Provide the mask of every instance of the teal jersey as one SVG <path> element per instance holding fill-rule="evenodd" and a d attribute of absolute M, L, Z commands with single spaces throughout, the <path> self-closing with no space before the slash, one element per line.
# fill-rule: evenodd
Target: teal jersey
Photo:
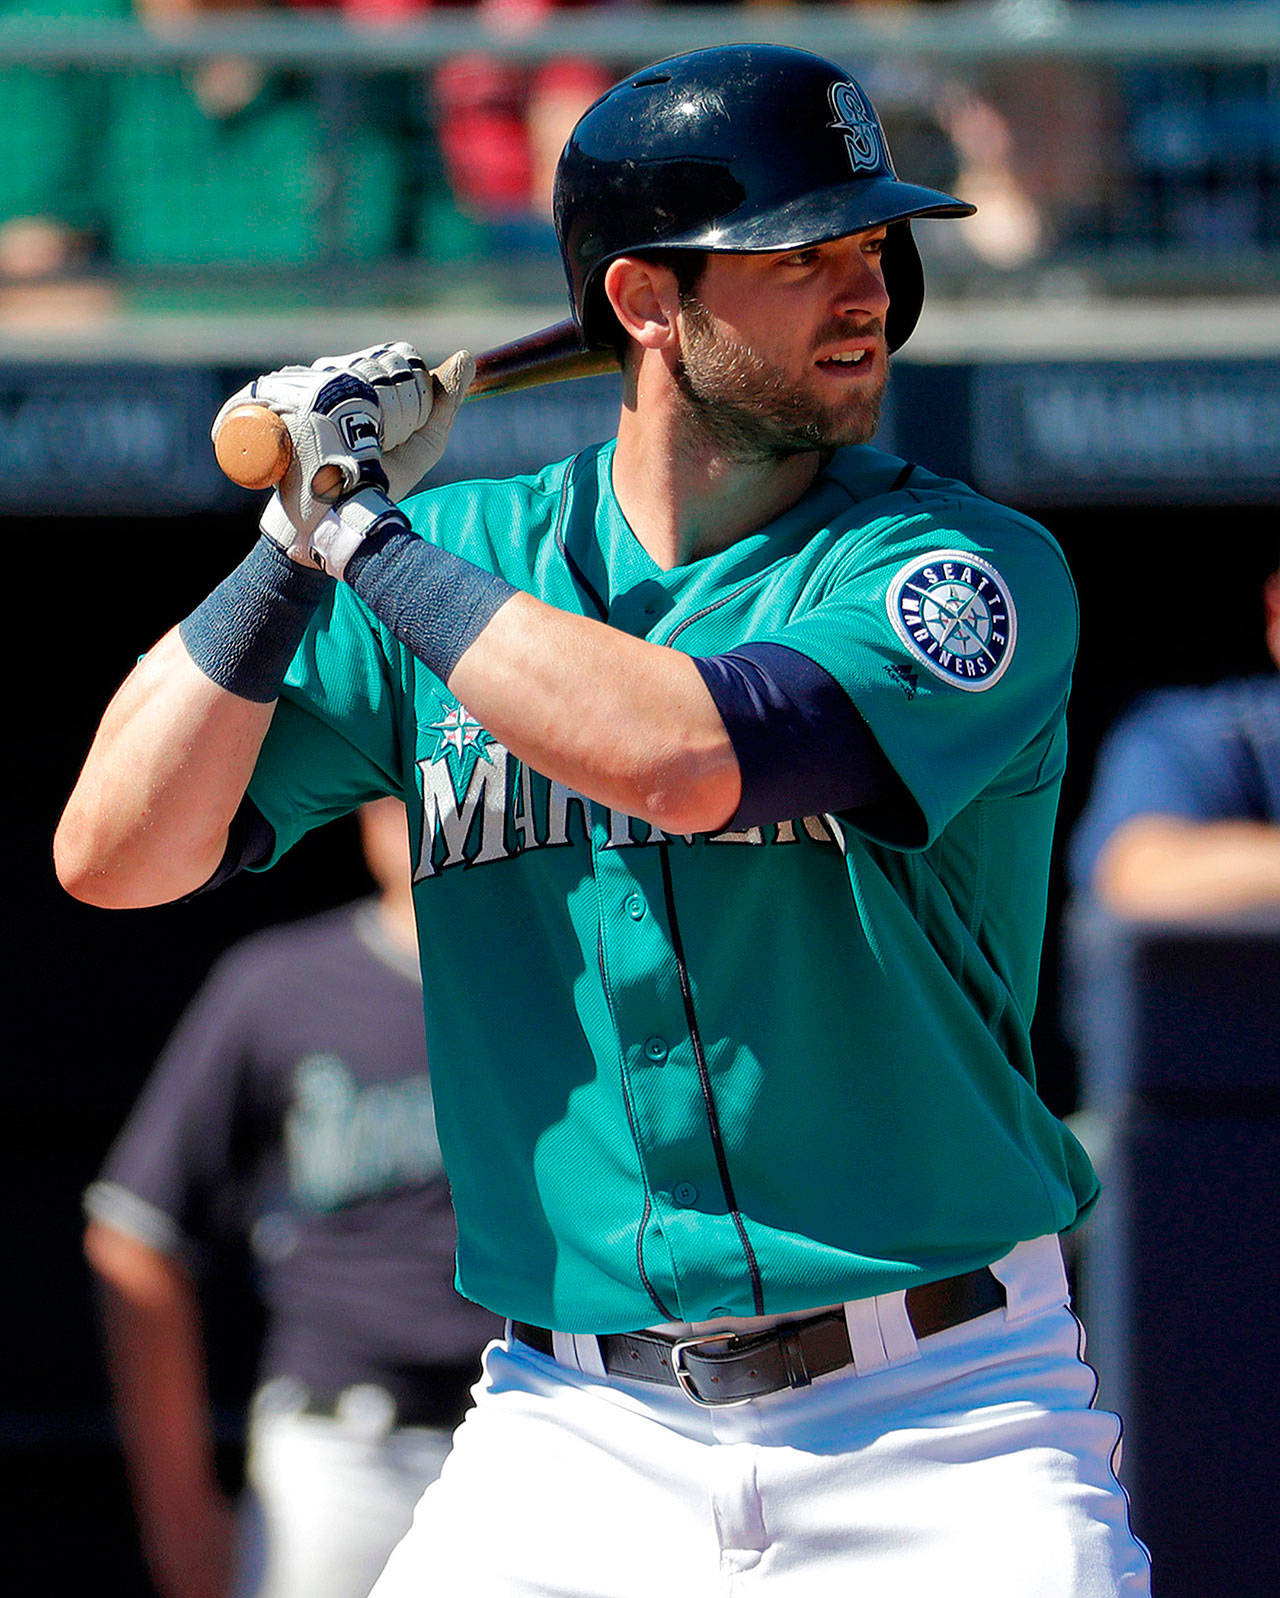
<path fill-rule="evenodd" d="M 920 469 L 867 447 L 839 451 L 802 500 L 767 527 L 714 555 L 662 572 L 634 538 L 611 491 L 612 443 L 522 479 L 448 485 L 406 504 L 415 530 L 556 606 L 698 656 L 766 640 L 808 655 L 844 687 L 914 799 L 916 812 L 867 826 L 848 815 L 803 816 L 731 833 L 675 837 L 588 800 L 514 759 L 345 587 L 336 586 L 297 654 L 249 793 L 275 829 L 277 856 L 312 827 L 387 791 L 408 799 L 437 1124 L 458 1214 L 460 1290 L 502 1315 L 571 1332 L 614 1332 L 667 1321 L 791 1311 L 902 1288 L 992 1262 L 1019 1240 L 1072 1227 L 1098 1188 L 1084 1151 L 1036 1095 L 1030 1040 L 1078 616 L 1074 589 L 1059 547 L 1035 522 Z"/>

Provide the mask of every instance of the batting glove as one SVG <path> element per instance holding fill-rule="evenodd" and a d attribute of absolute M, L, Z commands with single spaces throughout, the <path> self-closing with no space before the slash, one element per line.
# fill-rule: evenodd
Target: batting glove
<path fill-rule="evenodd" d="M 365 488 L 386 489 L 387 477 L 381 462 L 381 413 L 377 395 L 372 386 L 351 372 L 320 372 L 307 367 L 289 366 L 255 380 L 229 399 L 214 419 L 214 436 L 230 410 L 246 401 L 263 405 L 280 416 L 289 432 L 292 448 L 290 464 L 270 503 L 262 528 L 294 558 L 309 562 L 304 550 L 299 547 L 337 499 Z"/>
<path fill-rule="evenodd" d="M 442 456 L 458 408 L 474 377 L 474 359 L 461 350 L 431 373 L 409 345 L 384 346 L 344 359 L 353 365 L 336 369 L 337 377 L 350 376 L 376 390 L 381 399 L 386 452 L 379 458 L 385 482 L 373 481 L 342 494 L 335 506 L 325 506 L 320 520 L 309 527 L 294 520 L 286 493 L 278 491 L 266 507 L 261 526 L 296 559 L 313 564 L 341 579 L 349 559 L 371 534 L 393 525 L 408 529 L 407 519 L 395 508 L 395 500 L 407 496 Z M 333 364 L 321 363 L 321 371 L 335 372 Z"/>
<path fill-rule="evenodd" d="M 467 351 L 458 351 L 432 373 L 419 353 L 404 342 L 378 346 L 346 357 L 324 358 L 314 364 L 317 370 L 349 371 L 370 385 L 378 396 L 382 418 L 382 464 L 388 480 L 385 492 L 395 502 L 410 496 L 442 456 L 458 407 L 474 379 L 475 362 Z"/>

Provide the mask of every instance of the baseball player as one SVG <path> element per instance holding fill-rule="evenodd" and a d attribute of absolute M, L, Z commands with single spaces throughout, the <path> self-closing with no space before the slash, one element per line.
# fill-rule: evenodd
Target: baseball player
<path fill-rule="evenodd" d="M 362 850 L 378 895 L 249 938 L 223 956 L 180 1022 L 86 1198 L 85 1250 L 100 1282 L 111 1371 L 142 1540 L 158 1593 L 175 1598 L 365 1598 L 426 1485 L 437 1475 L 477 1374 L 480 1351 L 502 1324 L 453 1290 L 454 1222 L 436 1134 L 421 1019 L 422 1003 L 403 804 L 391 796 L 361 807 Z M 266 1321 L 246 1433 L 247 1492 L 236 1516 L 217 1483 L 203 1359 L 203 1315 L 217 1290 L 216 1261 L 249 1251 Z"/>
<path fill-rule="evenodd" d="M 110 706 L 58 831 L 58 868 L 71 892 L 103 906 L 159 902 L 278 858 L 303 832 L 381 792 L 409 801 L 419 933 L 434 998 L 428 1025 L 440 1134 L 458 1213 L 460 1290 L 508 1319 L 474 1406 L 375 1592 L 690 1598 L 755 1592 L 1074 1598 L 1149 1592 L 1148 1563 L 1114 1473 L 1120 1422 L 1096 1410 L 1057 1241 L 1096 1201 L 1097 1183 L 1084 1152 L 1036 1095 L 1029 1041 L 1078 613 L 1063 556 L 1042 527 L 918 465 L 871 448 L 890 355 L 911 335 L 924 295 L 911 218 L 966 216 L 961 200 L 898 179 L 868 98 L 840 66 L 792 49 L 745 44 L 691 52 L 630 76 L 583 113 L 557 170 L 557 227 L 583 340 L 620 351 L 624 397 L 616 437 L 525 478 L 451 486 L 406 499 L 440 453 L 472 363 L 460 352 L 429 377 L 411 349 L 393 346 L 269 375 L 250 388 L 286 420 L 295 455 L 248 560 L 144 659 Z M 313 492 L 330 465 L 343 477 L 337 504 Z"/>

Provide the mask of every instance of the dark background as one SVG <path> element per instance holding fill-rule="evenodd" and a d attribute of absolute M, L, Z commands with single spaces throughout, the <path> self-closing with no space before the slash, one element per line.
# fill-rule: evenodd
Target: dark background
<path fill-rule="evenodd" d="M 312 912 L 366 890 L 352 823 L 310 836 L 270 874 L 242 879 L 189 904 L 134 912 L 102 912 L 77 904 L 60 892 L 49 865 L 52 830 L 105 703 L 138 654 L 205 594 L 254 537 L 254 510 L 243 502 L 214 513 L 151 517 L 9 518 L 4 543 L 23 580 L 10 587 L 8 814 L 14 843 L 8 966 L 14 1034 L 7 1075 L 3 1184 L 6 1311 L 0 1322 L 0 1500 L 10 1582 L 47 1591 L 146 1591 L 107 1404 L 91 1291 L 80 1253 L 80 1196 L 132 1102 L 168 1030 L 218 952 L 253 928 Z M 1068 554 L 1080 591 L 1085 626 L 1071 711 L 1072 756 L 1063 796 L 1060 836 L 1064 839 L 1085 797 L 1098 740 L 1124 702 L 1146 687 L 1264 670 L 1260 589 L 1279 552 L 1274 508 L 1264 505 L 1142 505 L 1021 505 L 1051 528 Z M 1058 1025 L 1058 926 L 1064 892 L 1058 865 L 1036 1031 L 1044 1095 L 1059 1113 L 1076 1105 L 1075 1061 Z M 252 1340 L 253 1317 L 239 1294 L 227 1294 L 214 1330 L 215 1386 L 227 1424 L 226 1470 L 235 1475 L 234 1414 Z"/>

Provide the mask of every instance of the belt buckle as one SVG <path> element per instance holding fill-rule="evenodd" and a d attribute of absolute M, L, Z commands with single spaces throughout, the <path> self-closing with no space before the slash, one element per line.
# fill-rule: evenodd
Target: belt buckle
<path fill-rule="evenodd" d="M 736 1341 L 739 1334 L 729 1331 L 676 1339 L 671 1346 L 670 1363 L 678 1385 L 687 1398 L 699 1406 L 711 1408 L 737 1406 L 751 1401 L 751 1397 L 739 1398 L 705 1398 L 694 1388 L 691 1377 L 684 1364 L 684 1354 L 687 1349 L 707 1344 Z"/>

